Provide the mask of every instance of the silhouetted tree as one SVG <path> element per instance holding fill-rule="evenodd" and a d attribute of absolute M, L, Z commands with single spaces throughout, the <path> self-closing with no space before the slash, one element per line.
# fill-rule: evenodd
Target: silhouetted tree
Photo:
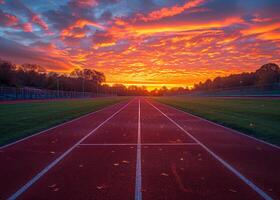
<path fill-rule="evenodd" d="M 38 65 L 34 64 L 23 64 L 17 68 L 16 74 L 17 78 L 17 85 L 20 86 L 26 86 L 31 87 L 44 88 L 46 84 L 46 70 L 42 67 Z"/>
<path fill-rule="evenodd" d="M 0 60 L 0 85 L 26 87 L 40 88 L 56 90 L 84 91 L 92 92 L 97 91 L 99 87 L 102 93 L 102 89 L 101 85 L 105 80 L 105 75 L 101 72 L 95 70 L 89 69 L 78 69 L 74 70 L 71 74 L 64 74 L 52 72 L 47 72 L 42 66 L 34 64 L 25 64 L 16 66 L 11 63 L 6 61 Z"/>
<path fill-rule="evenodd" d="M 187 87 L 176 87 L 169 89 L 164 86 L 161 88 L 148 92 L 146 88 L 142 86 L 131 86 L 127 87 L 121 84 L 116 84 L 112 86 L 106 85 L 102 85 L 105 81 L 105 75 L 101 72 L 91 69 L 75 69 L 70 74 L 66 74 L 51 72 L 47 72 L 42 66 L 34 64 L 25 64 L 17 66 L 7 61 L 0 60 L 0 85 L 10 86 L 39 88 L 55 90 L 59 89 L 60 90 L 72 91 L 99 92 L 125 96 L 126 95 L 179 95 L 191 92 Z M 212 80 L 208 78 L 204 83 L 200 82 L 194 85 L 194 91 L 205 91 L 220 89 L 259 85 L 266 85 L 280 82 L 280 70 L 279 66 L 273 63 L 269 63 L 262 66 L 256 72 L 248 73 L 234 74 L 224 77 L 217 77 Z"/>
<path fill-rule="evenodd" d="M 273 63 L 269 63 L 264 65 L 259 69 L 257 70 L 255 74 L 256 74 L 257 84 L 263 85 L 264 84 L 269 84 L 279 82 L 280 73 L 280 69 L 279 66 Z"/>
<path fill-rule="evenodd" d="M 212 81 L 209 79 L 204 82 L 205 83 L 200 82 L 199 84 L 195 84 L 194 89 L 195 90 L 205 90 L 218 89 L 233 88 L 238 87 L 251 86 L 258 85 L 258 86 L 262 85 L 264 86 L 279 82 L 280 80 L 280 70 L 279 66 L 273 63 L 269 63 L 264 65 L 259 69 L 255 71 L 257 72 L 248 73 L 234 74 L 224 77 L 217 77 Z"/>
<path fill-rule="evenodd" d="M 11 63 L 7 61 L 1 60 L 0 58 L 0 85 L 14 86 L 15 84 L 15 72 L 16 66 Z"/>
<path fill-rule="evenodd" d="M 98 91 L 98 88 L 102 89 L 99 87 L 104 81 L 105 83 L 105 75 L 101 72 L 95 71 L 97 70 L 85 69 L 74 69 L 70 74 L 70 76 L 75 78 L 79 79 L 81 83 L 82 91 Z"/>

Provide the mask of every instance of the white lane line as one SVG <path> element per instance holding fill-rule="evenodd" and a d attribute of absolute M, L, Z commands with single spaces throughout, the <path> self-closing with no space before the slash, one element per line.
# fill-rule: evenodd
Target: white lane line
<path fill-rule="evenodd" d="M 274 144 L 267 142 L 261 139 L 256 138 L 254 137 L 241 132 L 228 127 L 222 125 L 206 119 L 190 113 L 179 109 L 169 105 L 165 104 L 164 105 L 166 106 L 182 113 L 186 115 L 189 115 L 194 117 L 203 121 L 205 121 L 212 124 L 217 126 L 228 130 L 235 133 L 243 136 L 256 141 L 267 145 L 275 148 L 279 150 L 280 150 L 280 146 L 278 146 Z"/>
<path fill-rule="evenodd" d="M 102 126 L 116 115 L 125 108 L 131 103 L 131 101 L 129 102 L 118 110 L 94 129 L 86 135 L 81 139 L 65 152 L 60 156 L 48 165 L 41 171 L 30 180 L 18 190 L 9 197 L 8 200 L 15 200 L 29 188 L 45 174 L 51 169 L 65 157 L 74 149 L 88 137 Z"/>
<path fill-rule="evenodd" d="M 142 179 L 141 170 L 141 111 L 140 100 L 139 98 L 138 113 L 138 131 L 137 148 L 136 170 L 135 187 L 135 200 L 142 200 L 142 182 L 141 177 Z"/>
<path fill-rule="evenodd" d="M 265 192 L 251 181 L 243 175 L 232 166 L 216 154 L 207 147 L 196 138 L 183 128 L 177 123 L 172 119 L 169 117 L 158 108 L 148 101 L 146 102 L 148 103 L 157 110 L 174 124 L 184 132 L 196 142 L 202 146 L 206 151 L 216 159 L 229 170 L 245 183 L 261 196 L 263 199 L 268 200 L 273 200 L 273 198 L 271 197 Z"/>
<path fill-rule="evenodd" d="M 0 150 L 1 150 L 8 147 L 16 144 L 31 138 L 44 133 L 46 132 L 54 129 L 67 124 L 78 120 L 80 119 L 88 116 L 102 111 L 108 109 L 112 107 L 120 104 L 124 102 L 119 102 L 121 103 L 114 104 L 110 106 L 106 107 L 96 111 L 91 112 L 87 114 L 81 116 L 77 118 L 71 119 L 73 120 L 67 121 L 65 122 L 52 127 L 47 129 L 31 135 L 15 141 L 11 143 L 1 146 L 0 145 Z"/>
<path fill-rule="evenodd" d="M 96 144 L 92 143 L 94 144 L 82 143 L 84 144 L 79 144 L 79 146 L 135 146 L 138 144 L 136 143 L 105 143 L 107 144 L 100 143 L 102 144 L 94 143 Z"/>
<path fill-rule="evenodd" d="M 142 146 L 188 146 L 199 145 L 198 143 L 142 143 Z"/>
<path fill-rule="evenodd" d="M 79 146 L 135 146 L 139 144 L 137 143 L 81 143 L 83 144 L 79 144 Z M 142 143 L 139 145 L 144 146 L 178 146 L 199 145 L 198 143 Z"/>

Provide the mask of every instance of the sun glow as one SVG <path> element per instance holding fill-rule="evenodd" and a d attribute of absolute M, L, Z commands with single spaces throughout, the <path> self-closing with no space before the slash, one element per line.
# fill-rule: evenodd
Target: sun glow
<path fill-rule="evenodd" d="M 68 2 L 62 1 L 59 5 L 49 4 L 43 4 L 39 0 L 31 4 L 27 1 L 23 3 L 15 10 L 11 10 L 12 1 L 0 1 L 1 10 L 0 15 L 0 58 L 14 61 L 16 64 L 29 63 L 40 64 L 50 71 L 63 72 L 69 72 L 76 68 L 91 68 L 105 73 L 107 84 L 118 83 L 128 86 L 132 85 L 145 86 L 150 90 L 164 86 L 169 87 L 190 87 L 197 83 L 220 76 L 224 76 L 236 73 L 252 71 L 265 63 L 271 62 L 280 63 L 280 32 L 279 13 L 274 3 L 270 0 L 264 2 L 261 6 L 257 4 L 253 7 L 246 3 L 218 4 L 214 1 L 202 0 L 190 0 L 177 3 L 170 1 L 160 1 L 152 4 L 147 1 L 136 1 L 135 5 L 129 1 L 83 1 L 72 0 Z"/>

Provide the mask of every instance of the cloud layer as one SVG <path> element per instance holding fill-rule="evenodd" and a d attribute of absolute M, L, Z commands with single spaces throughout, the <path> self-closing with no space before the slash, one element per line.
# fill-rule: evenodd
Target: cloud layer
<path fill-rule="evenodd" d="M 244 71 L 253 71 L 261 65 L 268 62 L 280 63 L 280 15 L 278 9 L 280 4 L 279 0 L 257 0 L 253 1 L 233 0 L 178 0 L 170 1 L 148 0 L 90 0 L 50 1 L 12 0 L 14 1 L 0 0 L 0 57 L 18 63 L 31 62 L 41 64 L 50 70 L 69 71 L 76 67 L 94 68 L 105 73 L 108 83 L 116 83 L 146 85 L 151 87 L 166 86 L 190 86 L 197 82 L 217 76 L 221 76 Z"/>

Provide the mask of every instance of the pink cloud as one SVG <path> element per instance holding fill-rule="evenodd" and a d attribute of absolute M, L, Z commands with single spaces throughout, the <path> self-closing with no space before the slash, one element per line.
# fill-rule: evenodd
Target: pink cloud
<path fill-rule="evenodd" d="M 99 3 L 95 0 L 74 0 L 73 2 L 75 6 L 77 6 L 81 8 L 92 7 L 97 5 Z"/>
<path fill-rule="evenodd" d="M 28 23 L 25 23 L 21 24 L 21 28 L 22 26 L 23 31 L 28 32 L 32 32 L 33 31 L 32 24 L 27 22 Z"/>
<path fill-rule="evenodd" d="M 77 38 L 81 38 L 85 37 L 86 34 L 85 33 L 82 29 L 86 26 L 92 26 L 97 28 L 100 29 L 104 30 L 105 28 L 105 27 L 93 21 L 88 20 L 84 19 L 79 19 L 73 24 L 68 27 L 61 32 L 61 36 L 62 38 L 69 37 Z"/>
<path fill-rule="evenodd" d="M 31 21 L 32 19 L 32 22 L 40 26 L 42 29 L 47 30 L 48 30 L 48 26 L 42 19 L 39 15 L 34 14 L 34 16 L 33 14 Z"/>
<path fill-rule="evenodd" d="M 163 8 L 159 10 L 154 11 L 148 14 L 148 16 L 144 16 L 140 15 L 140 19 L 147 22 L 147 21 L 151 21 L 156 20 L 167 17 L 171 17 L 179 14 L 183 12 L 188 9 L 190 9 L 199 6 L 205 2 L 205 0 L 192 0 L 187 2 L 182 6 L 180 6 L 176 5 L 170 8 Z"/>
<path fill-rule="evenodd" d="M 2 12 L 4 13 L 0 13 L 0 24 L 3 24 L 5 26 L 14 26 L 14 25 L 18 24 L 19 20 L 16 16 L 8 13 L 6 13 Z"/>
<path fill-rule="evenodd" d="M 19 17 L 18 19 L 15 15 L 13 15 L 8 13 L 0 12 L 0 26 L 1 24 L 6 27 L 11 27 L 11 28 L 23 30 L 25 32 L 32 32 L 32 24 L 28 22 L 24 23 L 20 23 Z"/>

